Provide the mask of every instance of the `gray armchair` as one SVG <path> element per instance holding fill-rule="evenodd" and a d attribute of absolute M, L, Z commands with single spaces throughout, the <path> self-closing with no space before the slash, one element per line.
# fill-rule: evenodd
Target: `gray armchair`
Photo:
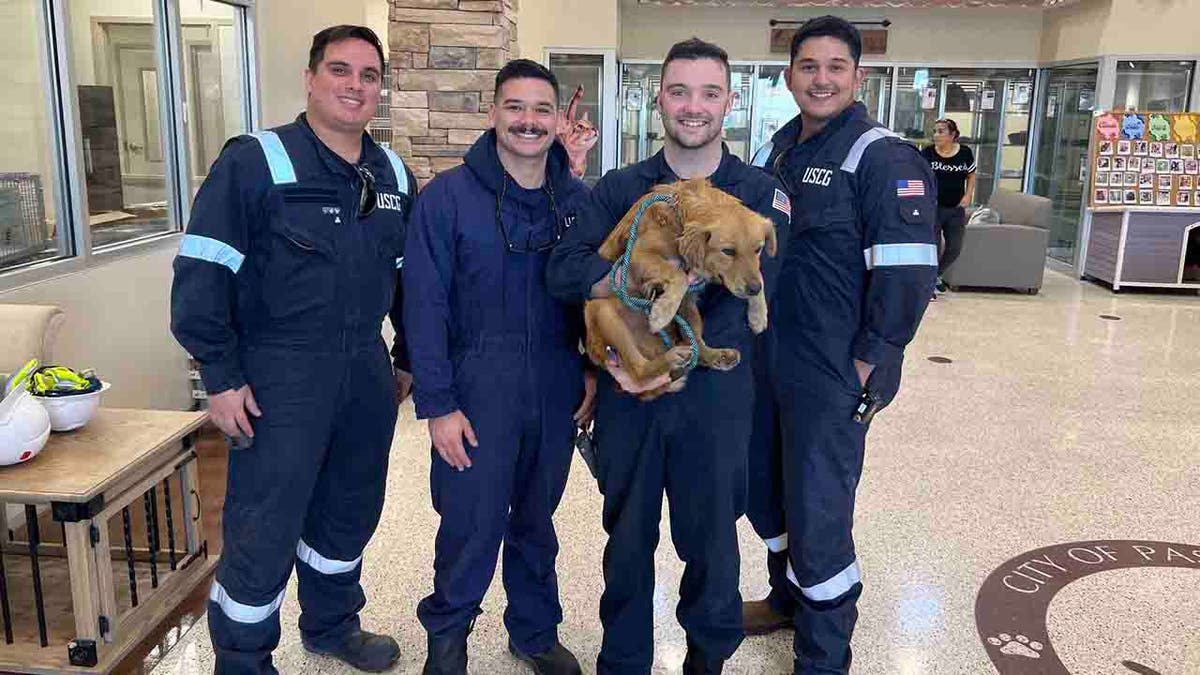
<path fill-rule="evenodd" d="M 953 289 L 965 287 L 1009 288 L 1033 294 L 1041 289 L 1052 213 L 1051 201 L 1044 197 L 997 189 L 986 206 L 999 214 L 1001 224 L 969 224 L 966 228 L 961 255 L 943 275 L 944 282 Z"/>

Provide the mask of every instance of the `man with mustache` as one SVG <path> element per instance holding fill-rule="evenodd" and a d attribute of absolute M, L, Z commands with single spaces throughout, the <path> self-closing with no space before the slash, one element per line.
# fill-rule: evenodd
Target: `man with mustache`
<path fill-rule="evenodd" d="M 393 301 L 415 179 L 395 153 L 376 144 L 365 131 L 382 95 L 384 49 L 370 28 L 337 25 L 314 35 L 306 77 L 307 109 L 293 123 L 229 141 L 198 192 L 174 268 L 171 327 L 178 341 L 199 361 L 213 423 L 239 442 L 230 452 L 222 554 L 210 594 L 208 620 L 219 674 L 275 673 L 271 653 L 280 639 L 279 609 L 292 568 L 296 568 L 302 612 L 299 623 L 304 648 L 368 671 L 385 671 L 399 659 L 399 647 L 393 638 L 362 631 L 358 614 L 367 601 L 359 582 L 363 551 L 380 518 L 398 403 L 407 397 L 410 380 L 398 329 L 395 376 L 381 334 L 382 318 L 390 311 L 399 330 L 399 296 Z"/>
<path fill-rule="evenodd" d="M 750 485 L 757 493 L 749 514 L 756 531 L 766 540 L 772 592 L 765 601 L 747 603 L 744 613 L 747 634 L 764 634 L 793 624 L 796 674 L 847 673 L 851 662 L 850 645 L 862 583 L 851 534 L 855 492 L 862 468 L 866 430 L 874 413 L 892 400 L 898 389 L 904 348 L 914 336 L 932 292 L 938 264 L 934 241 L 935 187 L 930 167 L 915 148 L 873 120 L 854 96 L 865 74 L 858 66 L 862 48 L 859 31 L 843 19 L 827 16 L 806 21 L 791 42 L 791 65 L 784 75 L 801 113 L 776 133 L 754 162 L 779 178 L 787 188 L 797 209 L 772 316 L 775 344 L 772 368 L 776 380 L 780 435 L 777 443 L 765 438 L 751 448 L 760 474 Z"/>
<path fill-rule="evenodd" d="M 571 224 L 575 209 L 587 193 L 585 185 L 572 175 L 568 153 L 554 138 L 558 123 L 558 83 L 553 73 L 531 60 L 512 60 L 496 76 L 490 129 L 469 149 L 462 166 L 442 173 L 427 185 L 416 204 L 407 241 L 404 282 L 407 299 L 404 316 L 415 380 L 414 399 L 418 418 L 428 419 L 433 449 L 430 481 L 433 505 L 441 518 L 435 546 L 434 591 L 420 602 L 417 613 L 428 634 L 427 675 L 466 675 L 467 640 L 496 567 L 499 548 L 504 547 L 503 580 L 509 603 L 504 615 L 511 653 L 541 674 L 572 675 L 581 672 L 576 658 L 558 641 L 557 626 L 562 621 L 554 563 L 558 548 L 552 517 L 564 491 L 572 458 L 575 426 L 590 424 L 595 390 L 595 376 L 586 374 L 577 346 L 582 334 L 581 308 L 558 303 L 546 290 L 545 269 L 551 248 Z"/>
<path fill-rule="evenodd" d="M 745 509 L 747 440 L 750 432 L 754 382 L 749 366 L 743 363 L 726 373 L 700 368 L 690 373 L 685 389 L 644 403 L 617 387 L 633 392 L 666 384 L 666 380 L 646 383 L 632 382 L 616 363 L 610 363 L 599 389 L 595 435 L 598 480 L 604 497 L 603 524 L 609 537 L 604 556 L 605 589 L 599 605 L 604 634 L 597 665 L 599 675 L 650 673 L 653 663 L 655 577 L 654 560 L 664 491 L 670 503 L 672 541 L 685 566 L 676 614 L 688 637 L 683 672 L 688 675 L 719 673 L 742 640 L 739 558 L 736 522 Z M 565 301 L 577 302 L 610 294 L 607 276 L 612 265 L 596 252 L 629 209 L 657 184 L 701 176 L 776 223 L 778 241 L 785 241 L 790 208 L 776 182 L 729 153 L 721 138 L 723 122 L 733 103 L 727 54 L 720 47 L 694 38 L 674 45 L 664 60 L 657 101 L 666 133 L 664 149 L 650 159 L 605 175 L 594 188 L 577 221 L 552 254 L 548 277 L 551 291 Z M 698 297 L 706 343 L 749 351 L 751 343 L 746 301 L 734 297 L 723 286 L 709 285 Z M 769 293 L 775 279 L 770 264 L 763 265 Z"/>

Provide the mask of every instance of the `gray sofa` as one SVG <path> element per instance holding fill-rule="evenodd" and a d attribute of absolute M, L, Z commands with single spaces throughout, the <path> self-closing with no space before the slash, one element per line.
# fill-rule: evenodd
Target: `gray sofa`
<path fill-rule="evenodd" d="M 964 287 L 1009 288 L 1033 294 L 1041 288 L 1052 213 L 1051 201 L 1044 197 L 997 189 L 986 206 L 999 214 L 1000 224 L 969 224 L 966 229 L 961 255 L 943 275 L 943 280 L 952 289 Z"/>

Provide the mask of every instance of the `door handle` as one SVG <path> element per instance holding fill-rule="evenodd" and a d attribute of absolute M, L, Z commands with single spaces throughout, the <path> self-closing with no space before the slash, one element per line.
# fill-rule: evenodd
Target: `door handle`
<path fill-rule="evenodd" d="M 130 142 L 125 142 L 126 149 L 131 152 L 140 152 L 143 150 L 143 146 L 136 143 Z"/>

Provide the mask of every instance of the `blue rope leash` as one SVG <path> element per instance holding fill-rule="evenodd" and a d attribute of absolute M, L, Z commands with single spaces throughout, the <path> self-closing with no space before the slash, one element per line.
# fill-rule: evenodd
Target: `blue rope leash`
<path fill-rule="evenodd" d="M 649 299 L 631 296 L 628 292 L 628 276 L 632 252 L 639 233 L 640 224 L 646 210 L 655 203 L 667 203 L 674 206 L 671 196 L 656 194 L 643 201 L 634 217 L 625 249 L 621 257 L 609 272 L 609 284 L 620 300 L 628 307 L 648 315 L 651 310 L 652 303 Z M 690 343 L 691 353 L 685 372 L 694 369 L 698 363 L 699 353 L 698 341 L 691 325 L 677 312 L 673 320 Z M 673 341 L 665 330 L 657 332 L 667 348 L 671 348 Z M 689 286 L 688 292 L 698 292 L 706 283 L 702 281 Z"/>

